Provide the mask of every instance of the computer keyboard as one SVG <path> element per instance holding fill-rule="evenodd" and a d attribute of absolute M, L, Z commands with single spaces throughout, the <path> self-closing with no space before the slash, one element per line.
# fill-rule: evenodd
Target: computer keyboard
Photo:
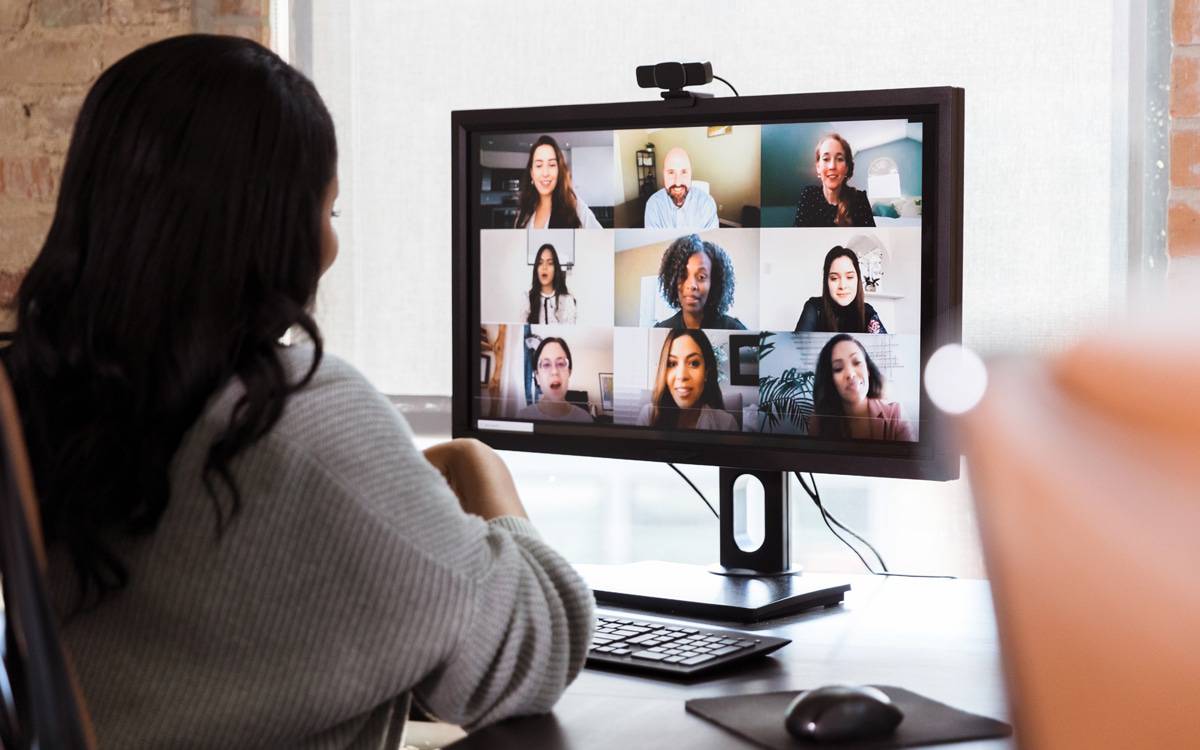
<path fill-rule="evenodd" d="M 625 617 L 598 615 L 595 630 L 587 659 L 588 666 L 627 671 L 647 672 L 663 676 L 688 677 L 722 668 L 733 663 L 755 658 L 776 650 L 789 643 L 789 639 L 765 636 L 746 632 L 683 626 Z"/>

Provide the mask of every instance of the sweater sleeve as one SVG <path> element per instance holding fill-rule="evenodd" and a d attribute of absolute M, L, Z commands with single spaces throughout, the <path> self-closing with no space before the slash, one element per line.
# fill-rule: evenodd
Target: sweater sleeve
<path fill-rule="evenodd" d="M 358 398 L 370 402 L 353 409 L 343 403 L 339 418 L 354 424 L 349 461 L 326 463 L 352 493 L 367 524 L 378 527 L 379 541 L 405 551 L 390 557 L 397 565 L 371 572 L 372 582 L 362 593 L 367 598 L 397 596 L 408 603 L 402 622 L 379 623 L 396 633 L 375 656 L 380 666 L 391 662 L 416 681 L 400 680 L 395 689 L 412 688 L 421 704 L 441 720 L 476 728 L 511 716 L 548 711 L 581 669 L 590 639 L 593 615 L 592 594 L 570 565 L 543 542 L 531 523 L 521 518 L 499 518 L 488 522 L 462 511 L 453 491 L 414 445 L 406 423 L 374 389 Z"/>

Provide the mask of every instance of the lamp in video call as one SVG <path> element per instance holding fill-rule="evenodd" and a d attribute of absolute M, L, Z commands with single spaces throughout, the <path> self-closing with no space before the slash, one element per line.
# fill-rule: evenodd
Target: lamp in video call
<path fill-rule="evenodd" d="M 713 80 L 710 63 L 667 63 L 637 68 L 639 85 L 666 89 L 663 101 L 453 112 L 454 347 L 453 432 L 503 449 L 720 466 L 719 565 L 709 569 L 663 563 L 581 567 L 600 602 L 632 608 L 747 622 L 839 603 L 849 586 L 840 578 L 797 572 L 791 557 L 791 471 L 942 480 L 958 477 L 959 456 L 921 384 L 925 367 L 937 348 L 960 340 L 963 90 L 949 87 L 728 98 L 680 97 L 684 87 Z"/>

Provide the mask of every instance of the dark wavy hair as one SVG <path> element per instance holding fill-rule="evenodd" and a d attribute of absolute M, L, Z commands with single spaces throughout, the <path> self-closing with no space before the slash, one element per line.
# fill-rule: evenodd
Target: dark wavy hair
<path fill-rule="evenodd" d="M 869 380 L 867 394 L 867 398 L 881 398 L 884 382 L 883 376 L 862 343 L 849 334 L 840 333 L 829 339 L 819 353 L 816 366 L 813 391 L 814 414 L 817 418 L 818 429 L 817 433 L 820 437 L 845 438 L 850 437 L 843 402 L 833 381 L 832 360 L 832 350 L 839 342 L 852 341 L 862 353 L 867 367 Z"/>
<path fill-rule="evenodd" d="M 538 314 L 541 291 L 541 285 L 538 275 L 538 266 L 542 252 L 546 250 L 550 251 L 555 269 L 552 283 L 555 293 L 555 301 L 557 306 L 559 296 L 568 294 L 565 278 L 565 274 L 560 263 L 556 249 L 551 243 L 545 243 L 539 249 L 536 255 L 532 271 L 531 286 L 528 294 L 530 311 L 526 322 L 530 324 L 539 324 Z"/>
<path fill-rule="evenodd" d="M 703 391 L 694 408 L 705 406 L 720 410 L 725 408 L 718 380 L 718 368 L 714 350 L 708 338 L 701 329 L 671 329 L 668 334 L 661 349 L 651 401 L 650 426 L 673 428 L 677 426 L 681 410 L 676 404 L 672 395 L 666 385 L 666 376 L 671 348 L 675 340 L 681 337 L 690 337 L 699 346 L 705 365 L 705 380 L 703 386 Z"/>
<path fill-rule="evenodd" d="M 22 282 L 17 296 L 18 326 L 1 357 L 12 376 L 41 505 L 45 542 L 65 544 L 78 577 L 81 607 L 127 585 L 128 570 L 110 542 L 122 536 L 151 534 L 170 502 L 169 465 L 186 431 L 198 420 L 207 402 L 234 378 L 245 387 L 226 425 L 208 449 L 202 476 L 213 503 L 218 536 L 243 504 L 231 467 L 233 458 L 268 432 L 281 416 L 286 398 L 309 381 L 323 356 L 320 331 L 308 312 L 322 268 L 321 211 L 337 166 L 333 121 L 312 84 L 268 49 L 243 38 L 188 34 L 147 45 L 119 61 L 101 75 L 83 102 L 66 159 L 54 218 L 42 250 Z M 289 382 L 279 352 L 281 336 L 294 325 L 304 330 L 315 346 L 311 366 L 297 382 Z"/>
<path fill-rule="evenodd" d="M 846 178 L 839 189 L 837 210 L 834 220 L 835 226 L 851 226 L 853 222 L 849 210 L 849 205 L 846 198 L 848 183 L 854 172 L 854 162 L 853 153 L 850 145 L 846 139 L 836 132 L 831 132 L 823 135 L 818 139 L 814 151 L 814 163 L 819 162 L 821 144 L 830 139 L 835 140 L 842 146 L 843 152 L 847 165 L 847 173 Z"/>
<path fill-rule="evenodd" d="M 515 224 L 515 228 L 524 228 L 531 222 L 538 205 L 540 196 L 533 184 L 531 173 L 536 150 L 543 145 L 549 145 L 553 148 L 558 169 L 558 176 L 552 196 L 552 210 L 546 228 L 578 228 L 582 226 L 577 209 L 577 198 L 574 191 L 569 167 L 556 140 L 551 135 L 542 135 L 534 142 L 529 151 L 526 167 L 521 179 L 521 185 L 518 203 L 518 217 Z"/>
<path fill-rule="evenodd" d="M 839 257 L 849 257 L 857 278 L 857 291 L 855 299 L 851 304 L 852 327 L 847 330 L 851 332 L 866 332 L 866 318 L 863 282 L 858 257 L 853 250 L 840 246 L 835 246 L 825 255 L 822 280 L 822 304 L 826 323 L 829 331 L 841 331 L 838 311 L 843 308 L 833 298 L 829 290 L 828 280 L 832 263 Z"/>
<path fill-rule="evenodd" d="M 693 254 L 704 253 L 709 258 L 712 270 L 709 292 L 704 309 L 706 318 L 712 313 L 723 315 L 733 303 L 735 286 L 735 276 L 732 262 L 723 248 L 694 234 L 676 238 L 666 249 L 662 258 L 659 273 L 660 290 L 671 308 L 680 309 L 679 286 L 687 276 L 687 261 Z"/>

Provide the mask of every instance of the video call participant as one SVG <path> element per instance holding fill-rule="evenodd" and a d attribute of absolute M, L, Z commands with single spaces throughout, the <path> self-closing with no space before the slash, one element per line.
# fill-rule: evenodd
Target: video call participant
<path fill-rule="evenodd" d="M 602 227 L 591 210 L 574 191 L 569 167 L 555 139 L 548 135 L 542 135 L 535 142 L 530 150 L 526 168 L 526 180 L 522 181 L 518 202 L 518 217 L 514 227 L 535 229 L 556 228 L 575 228 L 598 229 Z"/>
<path fill-rule="evenodd" d="M 854 173 L 854 158 L 849 143 L 837 133 L 829 133 L 820 139 L 815 149 L 815 170 L 820 184 L 804 187 L 798 202 L 794 222 L 795 227 L 828 227 L 841 226 L 874 227 L 875 223 L 867 194 L 846 184 Z"/>
<path fill-rule="evenodd" d="M 819 437 L 909 441 L 913 440 L 909 426 L 902 418 L 900 404 L 882 400 L 883 376 L 861 343 L 847 333 L 833 336 L 822 349 L 818 356 L 813 393 L 814 413 L 809 419 L 808 433 Z"/>
<path fill-rule="evenodd" d="M 38 497 L 51 607 L 63 616 L 60 633 L 90 712 L 98 747 L 375 747 L 397 734 L 412 696 L 440 719 L 476 727 L 516 715 L 546 712 L 581 668 L 590 642 L 593 596 L 571 566 L 539 539 L 500 457 L 478 441 L 458 440 L 419 450 L 404 419 L 359 371 L 323 351 L 321 334 L 310 313 L 320 277 L 338 255 L 331 215 L 338 192 L 334 123 L 313 84 L 264 46 L 235 36 L 175 36 L 136 50 L 101 73 L 83 102 L 64 164 L 52 226 L 17 295 L 17 327 L 0 356 L 11 377 Z M 280 344 L 281 335 L 300 326 L 311 343 Z"/>
<path fill-rule="evenodd" d="M 556 337 L 543 338 L 534 355 L 535 379 L 541 392 L 541 399 L 522 408 L 517 415 L 519 419 L 561 421 L 590 423 L 595 420 L 583 409 L 566 400 L 573 363 L 569 347 L 563 339 Z"/>
<path fill-rule="evenodd" d="M 662 258 L 659 275 L 660 289 L 667 303 L 678 310 L 676 314 L 654 325 L 659 328 L 718 329 L 745 330 L 745 325 L 738 319 L 724 314 L 733 305 L 735 282 L 734 266 L 723 248 L 692 233 L 678 238 L 668 246 Z"/>
<path fill-rule="evenodd" d="M 876 311 L 864 298 L 864 290 L 858 258 L 853 250 L 835 245 L 825 256 L 821 296 L 807 299 L 795 328 L 795 332 L 844 332 L 882 334 L 887 333 Z"/>
<path fill-rule="evenodd" d="M 663 186 L 648 199 L 644 215 L 644 227 L 649 228 L 670 228 L 713 229 L 718 228 L 718 218 L 715 200 L 704 190 L 692 189 L 692 169 L 689 155 L 682 147 L 676 147 L 669 150 L 664 158 L 662 175 Z"/>
<path fill-rule="evenodd" d="M 556 249 L 549 243 L 545 243 L 539 249 L 532 273 L 531 287 L 524 299 L 523 320 L 530 324 L 576 324 L 576 300 L 567 290 L 564 271 L 561 266 Z"/>
<path fill-rule="evenodd" d="M 676 329 L 668 334 L 661 350 L 651 401 L 641 409 L 637 424 L 644 426 L 685 429 L 739 431 L 736 419 L 726 411 L 718 382 L 718 372 L 714 350 L 704 331 Z"/>

